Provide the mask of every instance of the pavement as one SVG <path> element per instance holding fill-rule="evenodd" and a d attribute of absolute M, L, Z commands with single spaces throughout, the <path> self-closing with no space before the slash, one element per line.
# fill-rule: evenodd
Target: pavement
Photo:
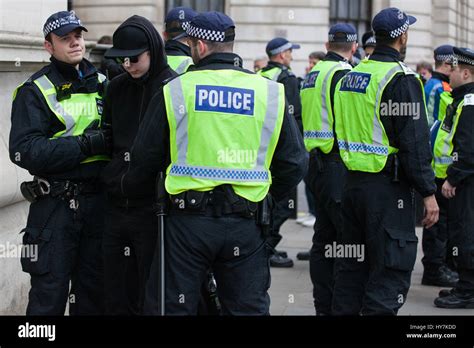
<path fill-rule="evenodd" d="M 272 281 L 269 292 L 271 300 L 270 315 L 299 316 L 310 316 L 315 315 L 312 294 L 312 286 L 309 273 L 309 262 L 296 260 L 296 254 L 301 251 L 306 251 L 310 250 L 313 233 L 313 228 L 306 228 L 298 224 L 293 220 L 289 220 L 282 227 L 281 231 L 283 238 L 277 249 L 287 251 L 289 257 L 293 259 L 295 264 L 293 268 L 283 269 L 271 268 Z M 407 316 L 411 315 L 424 316 L 441 316 L 474 315 L 474 309 L 441 309 L 434 306 L 433 302 L 441 288 L 421 285 L 421 281 L 423 269 L 421 262 L 423 254 L 421 248 L 421 229 L 416 229 L 419 241 L 416 265 L 412 275 L 411 287 L 409 291 L 407 301 L 401 309 L 399 315 Z M 301 198 L 305 195 L 300 187 L 298 203 L 301 209 L 306 209 L 305 203 Z"/>

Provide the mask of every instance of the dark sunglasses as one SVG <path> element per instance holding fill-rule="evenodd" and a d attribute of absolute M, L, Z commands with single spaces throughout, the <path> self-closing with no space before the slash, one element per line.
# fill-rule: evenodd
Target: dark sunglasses
<path fill-rule="evenodd" d="M 118 64 L 123 64 L 127 62 L 132 63 L 137 63 L 139 60 L 139 56 L 134 56 L 136 57 L 116 57 L 115 60 Z"/>

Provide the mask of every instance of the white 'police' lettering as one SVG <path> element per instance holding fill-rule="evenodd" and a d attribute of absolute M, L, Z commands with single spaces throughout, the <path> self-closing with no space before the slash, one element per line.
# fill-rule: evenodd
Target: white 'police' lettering
<path fill-rule="evenodd" d="M 255 97 L 255 93 L 253 90 L 219 86 L 206 86 L 198 85 L 196 88 L 196 96 L 195 111 L 201 111 L 218 112 L 253 116 L 254 112 Z"/>
<path fill-rule="evenodd" d="M 346 75 L 341 82 L 341 86 L 340 91 L 347 91 L 361 93 L 366 93 L 366 90 L 370 82 L 371 76 L 370 74 L 363 73 L 351 72 Z"/>

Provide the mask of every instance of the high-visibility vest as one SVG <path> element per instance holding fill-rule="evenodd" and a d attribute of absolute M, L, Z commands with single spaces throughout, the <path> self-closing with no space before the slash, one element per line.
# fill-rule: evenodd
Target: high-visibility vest
<path fill-rule="evenodd" d="M 100 124 L 103 109 L 102 98 L 98 91 L 93 93 L 72 93 L 68 99 L 58 101 L 56 88 L 54 84 L 50 81 L 46 75 L 42 75 L 33 81 L 40 91 L 49 108 L 62 124 L 66 127 L 52 136 L 51 140 L 63 137 L 78 136 L 82 135 L 87 128 L 95 121 L 99 121 Z M 109 156 L 99 155 L 88 158 L 81 162 L 83 164 L 98 161 L 105 161 L 110 160 Z M 106 79 L 105 75 L 98 73 L 98 84 L 104 83 Z M 23 85 L 23 83 L 15 89 L 13 96 L 13 100 L 15 99 L 18 91 Z"/>
<path fill-rule="evenodd" d="M 447 82 L 436 79 L 431 79 L 425 87 L 425 94 L 427 106 L 428 126 L 431 128 L 437 120 L 442 122 L 446 111 L 446 107 L 452 103 L 452 99 L 451 94 L 452 88 Z"/>
<path fill-rule="evenodd" d="M 281 74 L 285 71 L 289 71 L 291 74 L 291 70 L 289 69 L 287 69 L 285 70 L 280 67 L 273 67 L 273 68 L 266 70 L 261 70 L 257 73 L 260 75 L 270 80 L 277 82 L 279 81 Z"/>
<path fill-rule="evenodd" d="M 270 167 L 281 130 L 285 107 L 284 89 L 282 85 L 255 75 L 233 70 L 214 70 L 212 71 L 191 71 L 172 80 L 164 87 L 164 96 L 170 130 L 170 143 L 171 163 L 167 170 L 167 176 L 165 184 L 168 193 L 174 195 L 191 190 L 205 192 L 224 184 L 230 184 L 236 194 L 252 202 L 262 201 L 268 193 L 272 181 Z"/>
<path fill-rule="evenodd" d="M 168 55 L 167 57 L 168 63 L 172 70 L 173 70 L 178 74 L 182 74 L 186 72 L 193 63 L 193 61 L 191 57 L 185 56 L 176 56 Z"/>
<path fill-rule="evenodd" d="M 453 103 L 453 99 L 451 93 L 452 90 L 449 84 L 445 82 L 441 82 L 436 86 L 428 93 L 425 92 L 425 96 L 428 95 L 427 104 L 428 125 L 430 126 L 430 136 L 432 149 L 434 152 L 434 146 L 437 135 L 442 122 L 443 122 L 448 106 Z"/>
<path fill-rule="evenodd" d="M 365 59 L 339 82 L 336 88 L 334 111 L 336 120 L 336 134 L 341 156 L 348 170 L 375 173 L 381 172 L 385 166 L 389 155 L 397 153 L 398 149 L 391 146 L 380 117 L 383 91 L 397 74 L 415 75 L 415 73 L 404 64 L 400 62 L 389 63 Z M 422 92 L 423 86 L 420 79 L 420 87 Z M 420 107 L 425 107 L 425 103 Z"/>
<path fill-rule="evenodd" d="M 345 62 L 327 61 L 320 61 L 311 71 L 308 75 L 303 84 L 301 92 L 302 112 L 302 117 L 304 133 L 304 140 L 306 149 L 310 152 L 316 148 L 320 149 L 323 153 L 328 154 L 332 149 L 334 145 L 334 119 L 331 101 L 331 86 L 334 75 L 339 71 L 352 69 L 351 65 Z"/>
<path fill-rule="evenodd" d="M 454 104 L 450 105 L 443 121 L 437 135 L 434 147 L 434 154 L 433 165 L 435 172 L 435 176 L 440 179 L 447 179 L 447 171 L 449 167 L 456 159 L 456 154 L 453 154 L 454 146 L 453 142 L 456 132 L 463 107 L 469 105 L 474 105 L 474 94 L 467 94 L 462 102 L 461 101 L 455 110 L 449 110 L 454 107 Z"/>

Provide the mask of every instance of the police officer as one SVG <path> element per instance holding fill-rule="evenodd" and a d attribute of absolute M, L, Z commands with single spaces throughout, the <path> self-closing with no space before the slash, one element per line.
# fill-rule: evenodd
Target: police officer
<path fill-rule="evenodd" d="M 300 129 L 302 131 L 301 115 L 300 82 L 290 68 L 291 61 L 293 60 L 292 53 L 294 49 L 300 49 L 300 45 L 292 43 L 283 38 L 275 38 L 268 43 L 266 47 L 266 52 L 269 58 L 269 62 L 267 66 L 260 71 L 259 74 L 269 79 L 283 84 L 285 89 L 285 95 L 289 104 L 289 110 L 297 122 Z M 271 235 L 268 239 L 269 244 L 275 249 L 282 238 L 279 231 L 284 222 L 293 215 L 295 206 L 292 201 L 296 200 L 296 191 L 290 193 L 280 201 L 275 202 L 273 226 Z M 293 267 L 293 262 L 284 251 L 276 251 L 271 257 L 270 261 L 271 267 L 280 267 L 282 268 Z"/>
<path fill-rule="evenodd" d="M 181 74 L 187 71 L 189 67 L 193 63 L 190 49 L 186 42 L 186 38 L 183 35 L 190 22 L 197 14 L 193 9 L 185 7 L 176 7 L 169 11 L 165 19 L 165 31 L 162 33 L 166 42 L 165 48 L 168 59 L 168 63 L 170 66 L 177 74 Z"/>
<path fill-rule="evenodd" d="M 131 165 L 146 171 L 167 169 L 166 188 L 171 197 L 170 211 L 166 223 L 166 315 L 196 315 L 201 285 L 210 266 L 214 271 L 223 314 L 240 315 L 265 315 L 269 313 L 269 298 L 270 272 L 268 266 L 269 253 L 262 230 L 264 225 L 268 225 L 268 192 L 280 199 L 289 190 L 294 188 L 306 173 L 307 154 L 295 120 L 288 114 L 283 87 L 242 68 L 242 59 L 233 52 L 235 25 L 229 17 L 219 12 L 206 12 L 195 17 L 191 22 L 187 32 L 195 66 L 186 73 L 170 81 L 163 89 L 164 103 L 158 92 L 155 107 L 151 106 L 135 142 Z M 147 305 L 156 312 L 157 272 L 160 263 L 155 259 L 147 291 Z"/>
<path fill-rule="evenodd" d="M 336 89 L 334 112 L 336 120 L 336 133 L 341 156 L 349 171 L 347 177 L 342 201 L 343 229 L 341 244 L 327 250 L 330 256 L 337 257 L 337 269 L 333 299 L 333 315 L 395 315 L 406 299 L 410 283 L 411 274 L 416 258 L 417 245 L 412 198 L 412 186 L 424 197 L 426 214 L 423 224 L 430 228 L 438 219 L 438 208 L 434 194 L 436 190 L 432 168 L 429 138 L 422 84 L 413 71 L 402 62 L 405 56 L 408 38 L 407 28 L 417 20 L 396 8 L 386 8 L 376 15 L 371 23 L 376 35 L 377 47 L 369 60 L 364 60 L 341 80 Z"/>
<path fill-rule="evenodd" d="M 452 70 L 453 46 L 449 45 L 442 45 L 434 50 L 435 70 L 432 74 L 432 78 L 428 80 L 425 86 L 425 94 L 427 107 L 429 128 L 434 126 L 431 137 L 433 144 L 436 138 L 437 130 L 444 117 L 447 106 L 452 103 L 451 93 L 452 89 L 450 85 L 450 75 Z"/>
<path fill-rule="evenodd" d="M 23 270 L 31 275 L 31 287 L 27 311 L 27 315 L 63 315 L 68 300 L 71 315 L 103 315 L 104 305 L 101 244 L 103 227 L 103 196 L 98 178 L 101 170 L 106 163 L 110 140 L 108 131 L 100 129 L 105 76 L 99 74 L 92 64 L 84 58 L 85 50 L 83 31 L 87 31 L 73 12 L 61 11 L 50 16 L 44 26 L 45 48 L 51 56 L 51 63 L 33 75 L 15 90 L 12 111 L 12 126 L 10 136 L 10 158 L 17 165 L 28 170 L 34 177 L 33 182 L 22 183 L 22 193 L 32 202 L 23 239 L 24 245 L 38 250 L 37 259 L 25 257 L 21 259 Z"/>
<path fill-rule="evenodd" d="M 473 238 L 474 214 L 474 145 L 473 141 L 474 129 L 474 50 L 466 48 L 460 48 L 454 47 L 454 69 L 451 73 L 450 79 L 453 89 L 452 94 L 453 102 L 449 107 L 437 136 L 435 144 L 435 167 L 437 174 L 446 179 L 442 187 L 442 194 L 448 201 L 448 216 L 447 220 L 449 245 L 448 250 L 453 255 L 459 274 L 459 281 L 453 290 L 443 290 L 435 301 L 435 306 L 443 308 L 474 308 L 474 242 Z"/>
<path fill-rule="evenodd" d="M 436 198 L 440 208 L 439 221 L 429 230 L 424 229 L 423 234 L 422 244 L 424 256 L 422 260 L 424 268 L 422 285 L 441 286 L 449 286 L 454 287 L 458 279 L 458 274 L 450 269 L 447 264 L 447 256 L 448 252 L 447 247 L 447 201 L 442 194 L 441 189 L 446 177 L 435 170 L 437 189 Z M 442 45 L 434 50 L 435 70 L 431 79 L 425 84 L 425 95 L 427 107 L 428 119 L 428 123 L 431 128 L 431 143 L 433 148 L 440 125 L 446 113 L 447 106 L 452 103 L 451 91 L 451 87 L 449 83 L 450 75 L 452 70 L 453 46 L 449 45 Z"/>
<path fill-rule="evenodd" d="M 343 182 L 346 174 L 346 169 L 339 154 L 335 133 L 334 114 L 333 116 L 335 86 L 353 68 L 349 63 L 357 48 L 357 34 L 355 28 L 349 24 L 336 24 L 329 30 L 329 37 L 326 47 L 328 53 L 324 59 L 313 68 L 303 85 L 301 93 L 304 140 L 306 148 L 310 154 L 310 162 L 308 180 L 311 189 L 315 196 L 317 220 L 314 229 L 313 246 L 310 253 L 310 272 L 313 285 L 313 294 L 316 311 L 318 315 L 331 315 L 332 293 L 334 278 L 334 259 L 325 257 L 325 246 L 333 244 L 341 233 L 342 228 L 341 201 Z"/>
<path fill-rule="evenodd" d="M 362 44 L 365 54 L 366 58 L 370 57 L 373 53 L 376 46 L 376 39 L 374 34 L 373 31 L 370 31 L 363 34 L 362 39 Z"/>

